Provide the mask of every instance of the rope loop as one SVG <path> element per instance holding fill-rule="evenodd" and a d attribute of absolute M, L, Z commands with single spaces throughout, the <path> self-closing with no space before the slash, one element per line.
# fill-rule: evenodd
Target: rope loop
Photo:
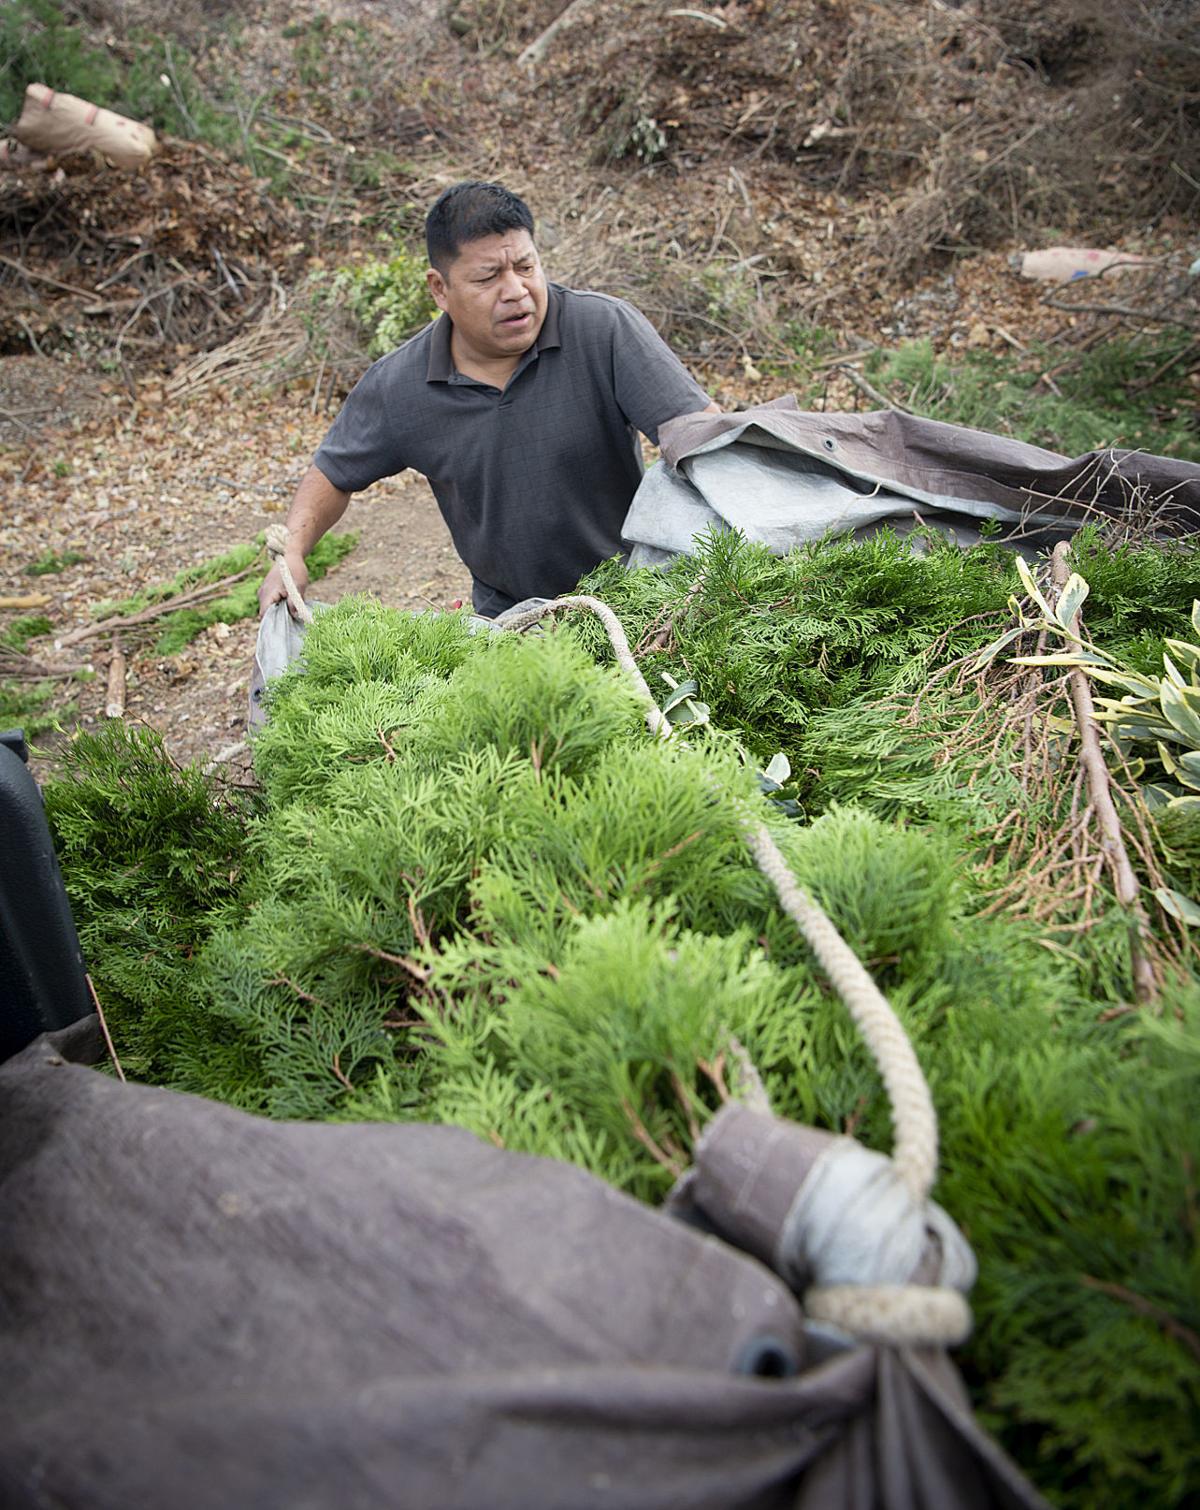
<path fill-rule="evenodd" d="M 898 1179 L 918 1206 L 926 1205 L 935 1179 L 938 1159 L 937 1116 L 925 1077 L 905 1028 L 863 965 L 816 901 L 799 884 L 767 829 L 740 798 L 736 803 L 744 838 L 759 869 L 774 889 L 783 909 L 796 925 L 846 1007 L 876 1063 L 890 1101 L 895 1135 L 891 1163 Z M 859 1338 L 899 1346 L 950 1346 L 964 1341 L 971 1329 L 971 1312 L 962 1291 L 946 1285 L 845 1283 L 812 1286 L 804 1292 L 806 1314 Z M 674 731 L 656 702 L 632 654 L 620 620 L 607 604 L 588 595 L 560 598 L 514 618 L 503 627 L 521 632 L 549 614 L 577 608 L 594 613 L 605 626 L 617 661 L 629 677 L 645 707 L 650 733 L 668 739 Z"/>

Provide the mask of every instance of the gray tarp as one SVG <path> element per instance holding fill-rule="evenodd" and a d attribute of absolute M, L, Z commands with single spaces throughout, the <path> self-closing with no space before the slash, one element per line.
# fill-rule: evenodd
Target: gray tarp
<path fill-rule="evenodd" d="M 500 1151 L 458 1129 L 417 1125 L 270 1123 L 201 1099 L 116 1081 L 71 1061 L 97 1055 L 95 1018 L 36 1041 L 0 1070 L 0 1504 L 86 1510 L 409 1507 L 613 1507 L 811 1507 L 815 1510 L 909 1510 L 1041 1504 L 969 1415 L 956 1373 L 944 1354 L 847 1345 L 819 1361 L 793 1294 L 764 1264 L 565 1165 Z M 802 1366 L 795 1378 L 754 1377 L 784 1370 L 790 1358 Z"/>
<path fill-rule="evenodd" d="M 736 413 L 687 415 L 663 425 L 660 436 L 663 460 L 648 471 L 630 507 L 623 530 L 632 566 L 656 565 L 691 549 L 695 536 L 733 528 L 779 553 L 827 535 L 864 535 L 885 524 L 902 534 L 924 526 L 940 529 L 963 546 L 978 542 L 982 520 L 1000 521 L 1000 537 L 1036 550 L 1066 537 L 1090 519 L 1130 515 L 1161 534 L 1185 534 L 1200 529 L 1200 465 L 1129 451 L 1101 451 L 1072 459 L 1008 438 L 890 411 L 855 414 L 802 412 L 788 397 Z"/>

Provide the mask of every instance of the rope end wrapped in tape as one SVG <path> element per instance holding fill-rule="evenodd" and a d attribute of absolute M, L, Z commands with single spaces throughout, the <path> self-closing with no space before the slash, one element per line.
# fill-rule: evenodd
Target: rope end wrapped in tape
<path fill-rule="evenodd" d="M 950 1287 L 913 1285 L 881 1286 L 846 1285 L 809 1288 L 801 1299 L 806 1316 L 836 1328 L 859 1340 L 898 1347 L 954 1347 L 966 1341 L 972 1329 L 971 1311 L 963 1293 Z"/>
<path fill-rule="evenodd" d="M 694 1150 L 694 1164 L 673 1191 L 668 1207 L 757 1257 L 778 1273 L 801 1298 L 808 1316 L 857 1339 L 899 1346 L 950 1346 L 969 1335 L 971 1319 L 965 1296 L 977 1277 L 974 1255 L 959 1229 L 936 1202 L 915 1198 L 889 1157 L 842 1135 L 783 1120 L 732 1101 L 711 1120 Z"/>

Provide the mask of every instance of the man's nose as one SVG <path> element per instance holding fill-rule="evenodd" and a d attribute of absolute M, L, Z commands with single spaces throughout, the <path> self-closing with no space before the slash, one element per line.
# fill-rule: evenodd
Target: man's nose
<path fill-rule="evenodd" d="M 510 301 L 518 300 L 525 297 L 526 290 L 524 282 L 512 267 L 507 267 L 502 274 L 500 291 L 503 299 Z"/>

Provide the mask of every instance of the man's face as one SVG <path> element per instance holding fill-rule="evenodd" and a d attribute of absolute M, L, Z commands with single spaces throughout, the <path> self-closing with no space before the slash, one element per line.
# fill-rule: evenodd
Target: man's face
<path fill-rule="evenodd" d="M 546 282 L 532 238 L 526 230 L 519 229 L 465 243 L 445 276 L 431 268 L 427 275 L 429 288 L 436 305 L 449 315 L 454 327 L 455 340 L 463 355 L 487 363 L 518 357 L 534 344 L 545 317 L 547 305 Z"/>

